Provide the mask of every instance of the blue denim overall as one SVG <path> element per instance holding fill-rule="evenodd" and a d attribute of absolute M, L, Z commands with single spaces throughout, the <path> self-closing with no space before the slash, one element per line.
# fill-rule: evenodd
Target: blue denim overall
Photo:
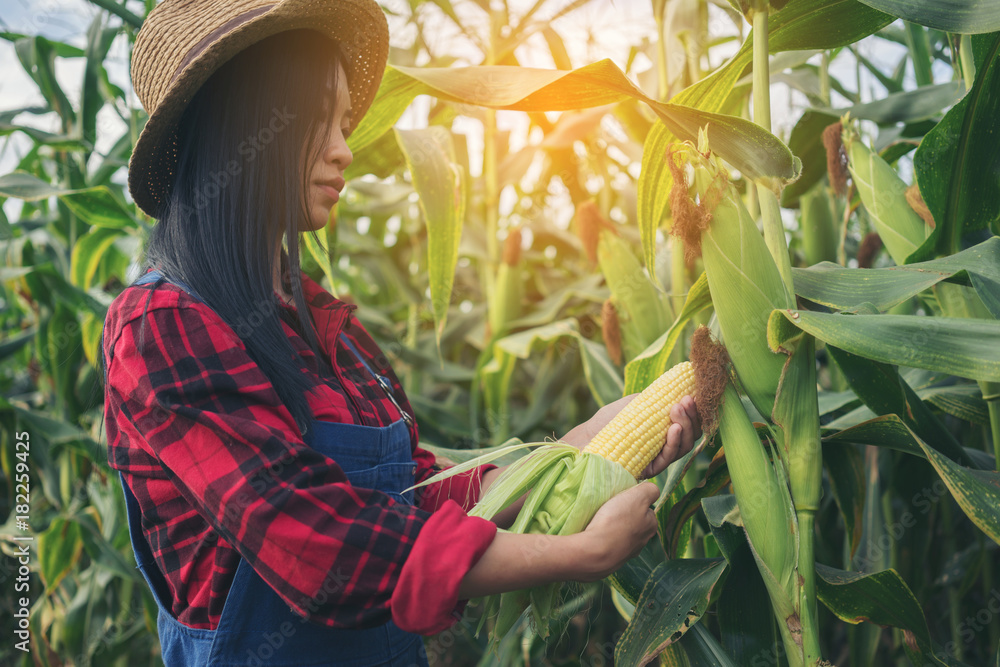
<path fill-rule="evenodd" d="M 426 667 L 427 663 L 422 637 L 403 631 L 391 621 L 379 627 L 367 629 L 335 629 L 308 621 L 295 613 L 253 569 L 246 560 L 241 558 L 216 630 L 194 629 L 183 625 L 172 615 L 169 588 L 155 561 L 141 528 L 140 507 L 120 472 L 120 478 L 125 494 L 130 538 L 139 569 L 150 587 L 159 610 L 157 625 L 165 667 L 210 665 L 219 667 L 262 666 Z M 409 432 L 402 418 L 386 427 L 372 427 L 313 420 L 303 441 L 336 461 L 353 486 L 382 490 L 399 501 L 413 504 L 413 492 L 402 492 L 412 484 L 416 463 L 412 460 Z M 345 336 L 345 343 L 383 387 L 382 377 L 376 375 Z M 160 273 L 151 271 L 132 284 L 139 285 L 158 280 Z M 190 288 L 177 284 L 194 297 L 198 298 Z"/>

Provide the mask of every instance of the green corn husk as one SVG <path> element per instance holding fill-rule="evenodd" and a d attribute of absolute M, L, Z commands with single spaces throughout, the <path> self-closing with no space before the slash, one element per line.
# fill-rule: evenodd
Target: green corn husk
<path fill-rule="evenodd" d="M 825 187 L 822 184 L 801 195 L 800 199 L 801 215 L 802 245 L 807 266 L 811 266 L 823 261 L 836 262 L 839 243 L 837 226 L 834 220 L 829 196 Z"/>
<path fill-rule="evenodd" d="M 771 414 L 779 381 L 787 356 L 770 350 L 767 340 L 767 321 L 772 310 L 794 307 L 763 238 L 723 168 L 715 158 L 707 158 L 689 143 L 677 145 L 675 152 L 667 159 L 683 160 L 694 168 L 693 185 L 688 188 L 692 199 L 697 198 L 703 206 L 709 206 L 717 199 L 708 227 L 701 236 L 701 250 L 712 299 L 725 344 L 741 384 L 754 405 L 765 415 Z"/>
<path fill-rule="evenodd" d="M 630 343 L 627 358 L 632 358 L 651 344 L 670 327 L 673 317 L 667 296 L 651 281 L 631 247 L 625 240 L 606 230 L 600 230 L 597 253 L 600 268 L 616 302 L 624 312 L 624 328 L 627 334 L 626 341 Z"/>
<path fill-rule="evenodd" d="M 490 519 L 528 492 L 524 504 L 509 532 L 526 534 L 569 535 L 583 531 L 599 508 L 612 497 L 636 484 L 634 477 L 622 466 L 593 453 L 582 452 L 574 446 L 562 443 L 525 443 L 501 449 L 449 469 L 423 482 L 420 486 L 437 482 L 467 471 L 516 450 L 539 445 L 534 451 L 512 463 L 488 489 L 469 515 Z M 542 638 L 549 636 L 549 620 L 559 600 L 562 584 L 558 583 L 488 597 L 480 629 L 487 618 L 496 615 L 496 621 L 490 635 L 491 647 L 498 644 L 530 605 L 536 632 Z"/>
<path fill-rule="evenodd" d="M 488 315 L 491 333 L 494 338 L 499 338 L 508 332 L 511 323 L 519 317 L 523 301 L 522 278 L 522 270 L 520 258 L 521 230 L 515 227 L 510 230 L 504 244 L 503 259 L 498 268 L 493 296 L 489 304 Z"/>
<path fill-rule="evenodd" d="M 907 185 L 883 159 L 853 135 L 853 131 L 845 128 L 843 137 L 849 160 L 849 169 L 861 199 L 887 251 L 897 265 L 904 265 L 923 243 L 929 230 L 918 214 L 914 212 L 906 198 Z"/>

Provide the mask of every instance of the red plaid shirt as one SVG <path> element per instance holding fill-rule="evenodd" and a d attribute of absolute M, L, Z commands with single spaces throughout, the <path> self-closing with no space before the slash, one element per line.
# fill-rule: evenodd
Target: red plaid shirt
<path fill-rule="evenodd" d="M 426 635 L 452 625 L 463 604 L 457 598 L 459 581 L 493 541 L 496 525 L 464 513 L 478 498 L 480 478 L 487 468 L 418 490 L 416 506 L 399 503 L 381 492 L 351 486 L 335 461 L 305 445 L 294 420 L 238 336 L 212 309 L 170 283 L 129 287 L 112 302 L 105 323 L 103 346 L 107 368 L 105 415 L 110 465 L 123 473 L 141 508 L 143 532 L 173 595 L 173 613 L 185 626 L 215 629 L 241 557 L 298 613 L 330 627 L 369 627 L 393 619 L 401 628 Z M 337 336 L 343 331 L 372 367 L 390 377 L 399 405 L 412 414 L 400 384 L 377 345 L 353 315 L 356 306 L 339 301 L 303 274 L 303 289 L 325 354 L 332 361 L 336 377 L 321 376 L 315 355 L 304 340 L 286 323 L 281 324 L 316 382 L 308 400 L 317 420 L 373 426 L 387 426 L 402 415 Z M 410 427 L 418 482 L 436 472 L 434 455 L 417 447 L 416 421 Z M 145 308 L 146 320 L 140 353 L 140 325 Z"/>

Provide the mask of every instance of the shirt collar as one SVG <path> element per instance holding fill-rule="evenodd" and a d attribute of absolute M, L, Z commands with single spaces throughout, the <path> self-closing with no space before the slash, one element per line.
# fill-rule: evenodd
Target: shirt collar
<path fill-rule="evenodd" d="M 335 297 L 301 271 L 302 284 L 305 300 L 310 310 L 320 342 L 328 356 L 332 359 L 332 355 L 334 342 L 357 307 Z M 294 308 L 286 304 L 285 308 Z"/>

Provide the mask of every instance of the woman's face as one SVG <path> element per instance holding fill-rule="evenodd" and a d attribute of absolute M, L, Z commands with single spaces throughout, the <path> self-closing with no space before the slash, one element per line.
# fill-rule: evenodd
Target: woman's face
<path fill-rule="evenodd" d="M 346 75 L 342 66 L 338 64 L 337 87 L 336 101 L 333 112 L 333 117 L 329 122 L 329 136 L 319 137 L 321 144 L 319 153 L 309 172 L 311 176 L 310 180 L 306 185 L 305 199 L 308 215 L 309 231 L 322 229 L 327 223 L 331 210 L 338 200 L 345 183 L 343 175 L 345 169 L 351 164 L 353 156 L 346 142 L 351 124 L 351 104 Z"/>

